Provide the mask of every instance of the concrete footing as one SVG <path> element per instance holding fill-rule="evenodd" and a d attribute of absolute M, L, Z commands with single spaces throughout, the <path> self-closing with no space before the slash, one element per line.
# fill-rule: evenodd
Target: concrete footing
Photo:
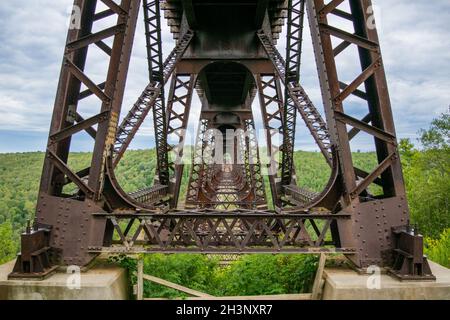
<path fill-rule="evenodd" d="M 15 261 L 0 266 L 0 300 L 125 300 L 129 298 L 129 287 L 127 273 L 124 269 L 100 262 L 85 272 L 79 274 L 75 273 L 67 273 L 74 271 L 69 269 L 68 272 L 61 271 L 54 274 L 46 279 L 41 281 L 27 280 L 7 280 L 8 274 L 12 271 Z"/>
<path fill-rule="evenodd" d="M 324 270 L 325 284 L 322 296 L 323 300 L 450 300 L 450 270 L 430 261 L 430 265 L 432 272 L 436 277 L 436 281 L 411 281 L 413 282 L 400 281 L 386 274 L 380 274 L 362 275 L 353 270 L 346 268 L 330 268 Z"/>
<path fill-rule="evenodd" d="M 126 270 L 115 266 L 109 265 L 100 261 L 87 271 L 78 275 L 60 271 L 42 281 L 26 280 L 7 280 L 8 275 L 13 269 L 14 261 L 0 266 L 0 300 L 125 300 L 130 298 L 128 278 Z M 324 273 L 325 283 L 322 296 L 322 300 L 450 300 L 450 270 L 430 261 L 430 266 L 437 280 L 433 282 L 402 282 L 386 274 L 362 275 L 355 271 L 348 268 L 325 268 Z"/>

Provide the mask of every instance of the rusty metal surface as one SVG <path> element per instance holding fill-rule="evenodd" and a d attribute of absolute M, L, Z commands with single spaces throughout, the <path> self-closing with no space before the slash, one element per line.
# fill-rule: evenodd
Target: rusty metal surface
<path fill-rule="evenodd" d="M 239 211 L 213 211 L 180 211 L 166 214 L 144 213 L 123 213 L 114 215 L 100 214 L 95 216 L 102 218 L 106 217 L 113 225 L 119 237 L 113 246 L 108 248 L 98 247 L 89 247 L 90 252 L 120 252 L 124 253 L 151 252 L 195 252 L 204 253 L 249 252 L 253 253 L 262 252 L 302 252 L 307 253 L 330 252 L 353 253 L 355 248 L 339 248 L 327 247 L 333 244 L 329 235 L 330 227 L 333 221 L 349 219 L 351 215 L 322 213 L 318 214 L 304 212 L 295 214 L 276 214 L 272 212 L 243 210 Z"/>
<path fill-rule="evenodd" d="M 115 152 L 114 165 L 116 166 L 125 152 L 137 132 L 148 114 L 153 107 L 158 104 L 162 107 L 161 92 L 175 69 L 177 63 L 180 59 L 188 46 L 194 35 L 192 31 L 188 31 L 180 40 L 177 45 L 169 55 L 163 65 L 163 78 L 157 78 L 153 79 L 143 92 L 121 123 L 118 129 L 114 151 Z"/>
<path fill-rule="evenodd" d="M 216 253 L 343 253 L 361 269 L 370 265 L 390 266 L 393 274 L 402 279 L 433 279 L 423 252 L 422 237 L 409 229 L 409 215 L 386 80 L 376 28 L 368 27 L 370 0 L 349 0 L 325 2 L 321 0 L 290 0 L 209 2 L 193 0 L 143 1 L 150 83 L 119 125 L 121 109 L 141 1 L 122 0 L 73 1 L 82 10 L 81 28 L 69 31 L 56 99 L 37 205 L 35 228 L 22 235 L 22 249 L 12 277 L 43 277 L 60 264 L 85 266 L 101 252 L 123 253 L 180 252 Z M 154 185 L 129 194 L 124 192 L 115 175 L 115 168 L 151 109 L 153 114 L 157 154 L 157 178 Z M 298 114 L 303 119 L 332 170 L 331 178 L 322 192 L 314 193 L 297 187 L 293 159 Z M 301 86 L 300 68 L 305 8 L 308 17 L 321 87 L 325 114 L 325 120 Z M 196 90 L 201 101 L 200 120 L 184 208 L 177 209 L 184 166 L 178 160 L 182 157 L 184 138 L 183 131 L 188 127 L 192 98 Z M 369 173 L 355 167 L 352 156 L 351 140 L 363 133 L 372 137 L 378 163 Z M 268 178 L 274 209 L 270 211 L 264 184 L 264 166 L 259 152 L 252 106 L 257 95 L 259 98 L 269 157 Z M 93 138 L 93 151 L 90 167 L 80 170 L 71 169 L 69 160 L 72 139 L 83 130 Z M 85 67 L 89 59 L 88 48 L 98 46 L 109 60 L 104 82 L 94 83 Z M 357 53 L 352 62 L 359 70 L 357 76 L 348 83 L 341 81 L 339 55 L 348 49 Z M 162 62 L 161 11 L 163 11 L 177 44 L 164 63 Z M 96 100 L 98 108 L 90 117 L 79 113 L 80 106 L 88 96 Z M 287 19 L 286 61 L 275 46 Z M 106 18 L 115 19 L 114 26 L 92 33 Z M 222 163 L 214 162 L 218 149 L 227 151 L 229 159 Z M 348 23 L 343 30 L 329 23 L 331 15 Z M 172 76 L 169 97 L 165 102 L 164 87 Z M 352 95 L 361 102 L 349 109 L 348 103 Z M 101 1 L 108 9 L 101 13 L 96 7 Z M 371 188 L 376 185 L 380 191 L 375 195 L 371 194 Z M 233 133 L 231 140 L 224 133 L 228 131 Z"/>

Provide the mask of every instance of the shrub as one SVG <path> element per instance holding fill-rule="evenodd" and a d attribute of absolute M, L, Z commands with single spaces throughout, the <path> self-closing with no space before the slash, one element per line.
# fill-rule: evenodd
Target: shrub
<path fill-rule="evenodd" d="M 0 225 L 0 264 L 10 261 L 14 258 L 17 251 L 17 243 L 14 238 L 12 227 L 10 223 L 7 222 Z"/>
<path fill-rule="evenodd" d="M 441 234 L 439 239 L 425 238 L 425 252 L 428 256 L 428 258 L 434 262 L 438 263 L 445 267 L 450 268 L 450 228 L 447 229 Z"/>
<path fill-rule="evenodd" d="M 310 291 L 317 267 L 318 260 L 315 256 L 299 255 L 251 255 L 245 256 L 225 267 L 221 267 L 217 258 L 213 258 L 203 255 L 181 254 L 173 255 L 153 254 L 144 256 L 144 273 L 196 290 L 216 296 L 235 296 L 301 293 Z M 144 285 L 144 296 L 148 298 L 182 298 L 188 296 L 180 292 L 145 280 Z M 123 257 L 115 260 L 119 262 L 121 266 L 129 269 L 131 276 L 131 281 L 134 285 L 137 279 L 134 273 L 136 269 L 136 260 Z"/>

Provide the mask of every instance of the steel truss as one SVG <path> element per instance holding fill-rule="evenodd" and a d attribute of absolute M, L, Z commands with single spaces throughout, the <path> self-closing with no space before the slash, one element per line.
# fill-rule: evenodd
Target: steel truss
<path fill-rule="evenodd" d="M 300 71 L 302 47 L 305 6 L 304 0 L 288 0 L 288 7 L 287 30 L 286 59 L 285 68 L 286 72 L 284 82 L 285 84 L 290 82 L 299 83 L 300 77 Z M 283 134 L 283 147 L 281 173 L 281 184 L 284 185 L 296 184 L 293 173 L 295 171 L 294 160 L 295 137 L 297 113 L 297 107 L 288 93 L 288 89 L 286 86 L 285 90 Z"/>
<path fill-rule="evenodd" d="M 350 203 L 353 199 L 357 199 L 368 186 L 376 181 L 383 186 L 385 195 L 389 197 L 400 195 L 405 193 L 397 147 L 393 122 L 385 76 L 376 30 L 371 30 L 367 27 L 366 22 L 368 17 L 366 12 L 370 6 L 370 1 L 346 1 L 351 9 L 351 13 L 346 13 L 336 8 L 345 1 L 333 1 L 327 5 L 320 1 L 308 1 L 309 17 L 312 30 L 314 46 L 322 48 L 323 54 L 315 54 L 319 62 L 319 76 L 323 89 L 325 107 L 328 123 L 334 126 L 329 135 L 334 144 L 339 145 L 339 154 L 345 187 L 346 202 Z M 357 183 L 357 176 L 353 167 L 350 144 L 351 139 L 361 131 L 365 132 L 374 137 L 379 163 L 378 167 L 372 172 L 367 175 L 361 183 Z M 362 72 L 349 85 L 339 82 L 335 57 L 352 46 L 356 46 L 358 50 Z M 345 113 L 344 106 L 350 95 L 361 93 L 358 89 L 362 84 L 366 90 L 360 97 L 362 102 L 369 110 L 369 115 L 362 120 L 356 119 Z M 327 24 L 327 17 L 330 13 L 353 23 L 355 30 L 353 34 Z M 332 37 L 342 41 L 339 46 L 333 48 L 331 41 Z M 352 126 L 355 130 L 347 132 L 346 125 Z"/>
<path fill-rule="evenodd" d="M 291 108 L 295 106 L 298 112 L 299 112 L 317 144 L 329 164 L 331 165 L 332 154 L 328 131 L 326 123 L 315 106 L 309 98 L 302 86 L 297 82 L 295 77 L 288 77 L 289 75 L 286 71 L 286 63 L 284 59 L 278 51 L 268 35 L 263 30 L 259 30 L 258 36 L 269 57 L 272 61 L 277 72 L 278 77 L 283 81 L 287 91 L 287 95 L 289 102 L 288 107 L 290 111 L 289 113 L 292 118 L 295 112 Z M 295 127 L 293 121 L 288 127 L 291 136 L 295 136 Z M 290 155 L 293 151 L 290 148 Z M 289 78 L 289 82 L 285 81 Z M 290 162 L 293 160 L 285 160 Z M 290 159 L 292 156 L 288 155 Z"/>
<path fill-rule="evenodd" d="M 280 149 L 282 141 L 283 123 L 283 101 L 281 84 L 279 78 L 274 74 L 269 75 L 257 75 L 256 78 L 260 102 L 261 111 L 263 120 L 263 124 L 266 134 L 267 148 L 267 152 L 270 159 L 267 167 L 272 199 L 274 207 L 281 207 L 281 199 L 279 181 L 280 153 Z"/>
<path fill-rule="evenodd" d="M 231 163 L 216 163 L 217 159 L 216 150 L 223 148 L 222 143 L 217 143 L 217 131 L 210 127 L 207 120 L 201 120 L 192 160 L 193 162 L 186 200 L 186 208 L 205 208 L 221 210 L 229 210 L 233 208 L 241 208 L 254 209 L 266 206 L 266 202 L 263 178 L 261 172 L 261 165 L 253 120 L 248 118 L 245 122 L 244 132 L 241 128 L 235 132 L 234 154 L 235 158 Z"/>
<path fill-rule="evenodd" d="M 253 119 L 245 120 L 245 134 L 246 132 L 245 141 L 245 162 L 248 181 L 250 181 L 253 188 L 255 203 L 258 203 L 263 206 L 267 205 L 265 188 L 264 184 L 264 180 L 262 174 L 262 169 L 258 143 L 256 135 L 256 131 L 254 121 Z"/>
<path fill-rule="evenodd" d="M 301 85 L 297 83 L 292 82 L 287 85 L 287 95 L 288 99 L 295 106 L 305 122 L 308 128 L 329 165 L 332 166 L 332 144 L 326 123 L 319 112 L 310 99 Z M 263 31 L 259 31 L 258 34 L 262 44 L 274 64 L 280 79 L 285 79 L 287 75 L 284 65 L 286 65 L 281 55 L 267 36 Z M 364 179 L 370 174 L 355 166 L 354 173 L 358 179 Z M 349 133 L 351 140 L 362 130 L 353 128 Z M 304 191 L 298 189 L 297 192 L 301 198 L 305 195 Z M 381 182 L 377 177 L 373 182 L 380 186 Z M 356 94 L 361 97 L 363 92 L 356 90 Z M 370 116 L 368 115 L 361 120 L 367 122 Z M 360 193 L 366 193 L 367 189 L 363 189 Z M 284 164 L 290 157 L 282 160 Z M 295 135 L 295 130 L 291 130 L 291 134 Z M 295 191 L 291 186 L 291 192 Z M 284 187 L 289 184 L 283 184 Z M 340 83 L 341 87 L 344 84 Z M 306 193 L 310 193 L 308 190 Z"/>
<path fill-rule="evenodd" d="M 372 4 L 370 0 L 334 0 L 326 4 L 321 0 L 306 0 L 308 15 L 327 121 L 331 143 L 339 147 L 337 153 L 339 161 L 342 186 L 342 208 L 353 213 L 354 228 L 352 233 L 347 234 L 340 231 L 340 242 L 343 247 L 352 243 L 359 247 L 360 254 L 351 258 L 356 264 L 366 266 L 371 263 L 385 264 L 390 259 L 382 254 L 383 248 L 394 248 L 394 256 L 401 257 L 401 267 L 397 267 L 394 273 L 404 274 L 409 260 L 413 255 L 420 266 L 417 270 L 408 269 L 410 273 L 423 278 L 431 277 L 430 270 L 421 250 L 416 250 L 413 254 L 412 246 L 403 245 L 410 240 L 404 230 L 400 232 L 404 240 L 393 239 L 392 229 L 381 227 L 382 223 L 392 226 L 408 224 L 408 207 L 405 201 L 405 190 L 398 151 L 389 96 L 376 27 L 367 22 L 373 17 Z M 373 171 L 367 174 L 354 167 L 350 142 L 360 132 L 364 132 L 373 137 L 378 159 L 378 164 Z M 343 52 L 352 48 L 357 48 L 359 60 L 355 58 L 355 66 L 360 67 L 361 73 L 348 84 L 340 82 L 336 57 Z M 346 106 L 351 94 L 361 99 L 361 105 L 368 109 L 368 114 L 360 121 L 346 112 Z M 367 188 L 374 183 L 382 185 L 383 195 L 364 203 Z M 328 24 L 331 15 L 352 23 L 354 31 L 350 32 Z M 375 224 L 367 211 L 362 211 L 368 204 L 378 208 L 374 211 L 382 213 L 374 216 L 381 221 Z M 332 38 L 341 41 L 339 45 L 333 47 Z M 348 6 L 349 11 L 340 9 L 341 4 Z M 374 229 L 367 228 L 367 224 L 379 227 Z M 347 126 L 353 127 L 352 131 L 347 131 Z M 364 87 L 364 91 L 359 90 L 360 86 Z M 396 202 L 397 208 L 391 207 Z M 378 250 L 371 250 L 372 245 Z"/>
<path fill-rule="evenodd" d="M 169 157 L 172 156 L 169 162 L 171 191 L 172 196 L 171 205 L 174 209 L 177 206 L 178 202 L 184 166 L 183 161 L 183 154 L 185 142 L 186 132 L 189 120 L 192 97 L 194 89 L 196 77 L 192 75 L 175 74 L 172 78 L 167 109 L 167 136 Z"/>
<path fill-rule="evenodd" d="M 255 32 L 268 57 L 246 63 L 253 65 L 271 160 L 269 166 L 271 192 L 276 211 L 258 211 L 266 201 L 253 120 L 245 118 L 241 124 L 250 134 L 238 139 L 237 150 L 244 164 L 218 166 L 213 162 L 215 145 L 221 145 L 207 129 L 214 128 L 214 122 L 201 117 L 186 200 L 186 211 L 155 207 L 171 200 L 172 208 L 177 204 L 183 166 L 178 165 L 183 138 L 182 131 L 186 129 L 195 80 L 195 62 L 186 58 L 183 74 L 178 68 L 189 45 L 195 56 L 198 45 L 190 45 L 194 35 L 188 22 L 195 20 L 191 12 L 187 22 L 180 18 L 171 26 L 179 43 L 162 64 L 160 1 L 143 1 L 150 75 L 150 83 L 119 127 L 119 119 L 140 4 L 140 0 L 75 0 L 74 4 L 81 9 L 81 28 L 69 30 L 51 126 L 34 224 L 22 237 L 22 249 L 11 277 L 43 277 L 55 269 L 54 265 L 87 265 L 101 252 L 132 253 L 166 252 L 233 253 L 313 253 L 324 252 L 345 253 L 359 268 L 371 265 L 392 266 L 391 272 L 404 279 L 434 279 L 422 251 L 423 239 L 409 228 L 409 216 L 386 80 L 376 28 L 367 23 L 371 18 L 371 0 L 321 0 L 287 1 L 288 35 L 287 60 L 283 59 L 273 44 L 280 32 L 278 25 L 285 3 L 258 6 L 258 16 L 273 17 L 269 24 L 261 22 L 263 29 Z M 158 181 L 153 187 L 128 194 L 122 190 L 115 177 L 114 169 L 150 110 L 153 114 L 157 149 Z M 331 179 L 322 193 L 316 194 L 297 189 L 293 175 L 296 112 L 299 112 L 332 169 Z M 308 15 L 326 115 L 326 123 L 299 84 L 302 31 L 305 4 Z M 369 173 L 354 167 L 350 141 L 362 131 L 372 137 L 378 158 L 378 165 Z M 70 167 L 69 154 L 73 136 L 85 130 L 95 141 L 90 167 L 79 171 Z M 105 80 L 99 83 L 93 81 L 87 68 L 88 53 L 94 46 L 104 52 L 108 61 Z M 340 82 L 338 54 L 356 48 L 355 66 L 362 71 L 349 83 Z M 348 102 L 351 95 L 359 98 L 367 114 L 360 120 L 349 113 Z M 80 114 L 79 104 L 88 97 L 97 99 L 98 109 L 90 116 Z M 352 23 L 353 31 L 344 30 L 329 24 L 331 14 Z M 167 15 L 177 15 L 184 9 L 174 2 L 163 2 Z M 93 33 L 93 26 L 111 17 L 117 19 L 114 25 Z M 167 107 L 165 107 L 163 89 L 175 69 Z M 373 183 L 381 186 L 382 192 L 375 197 L 366 192 Z M 291 198 L 295 208 L 283 208 L 283 198 Z M 96 10 L 99 1 L 108 7 L 103 13 Z M 179 142 L 178 147 L 169 143 L 168 136 Z M 179 155 L 169 162 L 169 150 Z M 76 194 L 70 193 L 69 184 L 76 185 Z M 283 154 L 281 169 L 278 160 L 280 150 Z M 294 204 L 308 202 L 301 210 Z M 282 82 L 287 94 L 283 100 Z M 333 47 L 335 39 L 342 41 Z"/>
<path fill-rule="evenodd" d="M 120 4 L 105 0 L 101 1 L 108 8 L 102 12 L 96 12 L 97 1 L 89 1 L 75 0 L 74 5 L 81 9 L 81 28 L 69 30 L 51 126 L 38 200 L 35 228 L 30 232 L 29 239 L 40 238 L 41 247 L 38 255 L 61 263 L 82 265 L 93 259 L 90 255 L 82 252 L 82 248 L 89 240 L 85 237 L 81 238 L 85 224 L 91 224 L 94 234 L 91 240 L 99 243 L 103 242 L 105 224 L 95 222 L 88 217 L 82 217 L 83 211 L 87 212 L 88 208 L 82 208 L 84 203 L 101 210 L 103 209 L 93 204 L 97 201 L 104 200 L 105 191 L 106 163 L 113 144 L 122 101 L 139 10 L 140 1 L 123 0 Z M 85 130 L 95 140 L 90 167 L 80 171 L 71 169 L 68 162 L 71 143 L 73 136 Z M 96 84 L 89 75 L 89 70 L 85 70 L 88 53 L 94 47 L 100 48 L 109 63 L 105 81 Z M 88 97 L 95 97 L 99 107 L 94 116 L 86 118 L 78 112 L 78 105 Z M 30 272 L 29 266 L 32 258 L 26 252 L 32 248 L 25 246 L 16 263 L 14 273 L 25 273 Z M 72 234 L 79 234 L 80 240 L 68 249 L 65 242 L 67 224 L 69 220 L 74 224 L 71 229 Z M 116 25 L 92 33 L 94 25 L 101 24 L 103 20 L 116 16 Z M 57 204 L 67 200 L 75 206 L 69 205 L 66 210 L 73 215 L 62 214 Z M 64 186 L 72 182 L 79 191 L 74 195 L 67 195 Z M 49 271 L 48 264 L 32 271 L 36 273 L 44 273 Z M 53 227 L 50 239 L 50 231 L 45 231 L 48 224 Z M 112 48 L 104 41 L 112 38 Z M 64 248 L 64 253 L 56 253 Z M 88 89 L 82 91 L 83 86 Z"/>
<path fill-rule="evenodd" d="M 321 252 L 353 254 L 356 248 L 343 248 L 327 247 L 333 244 L 329 236 L 330 226 L 334 220 L 348 220 L 350 215 L 344 214 L 306 213 L 276 214 L 272 212 L 239 210 L 235 211 L 176 211 L 164 215 L 148 213 L 137 213 L 133 212 L 114 215 L 96 213 L 96 217 L 106 217 L 114 226 L 118 247 L 89 247 L 90 252 L 131 253 L 139 253 L 160 252 L 171 253 L 180 252 L 203 253 L 272 253 L 276 252 L 295 253 L 317 253 Z M 281 227 L 276 230 L 272 227 L 275 223 Z"/>
<path fill-rule="evenodd" d="M 198 202 L 200 189 L 203 182 L 204 170 L 204 160 L 205 162 L 204 151 L 206 146 L 208 125 L 208 120 L 202 118 L 199 123 L 199 127 L 197 133 L 196 143 L 194 147 L 192 158 L 192 165 L 186 198 L 186 207 L 196 206 Z"/>
<path fill-rule="evenodd" d="M 165 61 L 163 65 L 163 78 L 154 78 L 146 88 L 123 120 L 118 130 L 115 146 L 115 155 L 114 164 L 117 165 L 123 155 L 151 109 L 157 114 L 155 129 L 160 140 L 161 132 L 166 132 L 165 123 L 158 121 L 165 118 L 162 114 L 164 105 L 161 94 L 162 89 L 169 79 L 175 69 L 176 65 L 180 60 L 192 39 L 195 34 L 191 31 L 187 31 L 185 35 L 181 38 L 174 49 Z M 163 142 L 162 149 L 158 149 L 160 154 L 165 147 Z M 165 156 L 164 159 L 160 159 L 161 163 L 166 163 Z M 167 177 L 167 170 L 165 169 Z"/>

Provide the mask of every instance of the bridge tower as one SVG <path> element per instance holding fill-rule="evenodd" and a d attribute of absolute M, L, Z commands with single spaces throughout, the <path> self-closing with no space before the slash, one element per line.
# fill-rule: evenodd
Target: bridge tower
<path fill-rule="evenodd" d="M 370 0 L 216 0 L 75 0 L 74 5 L 80 12 L 79 28 L 71 28 L 68 33 L 39 192 L 35 221 L 22 236 L 22 249 L 11 277 L 33 277 L 46 275 L 58 265 L 87 265 L 101 252 L 119 253 L 184 252 L 211 253 L 310 253 L 327 252 L 344 253 L 359 269 L 374 265 L 386 267 L 397 277 L 409 279 L 433 279 L 424 254 L 422 237 L 409 226 L 409 213 L 384 67 Z M 115 169 L 145 119 L 152 112 L 156 147 L 157 169 L 154 186 L 126 194 L 115 176 Z M 317 193 L 298 188 L 293 159 L 297 124 L 303 121 L 331 169 L 330 179 L 323 192 Z M 124 113 L 122 104 L 138 17 L 142 8 L 148 52 L 149 82 L 134 105 Z M 308 20 L 323 101 L 323 115 L 313 103 L 301 85 L 300 71 L 304 24 Z M 185 135 L 193 108 L 200 108 L 199 126 L 192 152 L 192 163 L 185 202 L 180 197 L 184 165 L 182 161 Z M 368 173 L 357 167 L 353 158 L 352 140 L 363 134 L 370 137 L 367 142 L 377 155 L 377 165 Z M 72 138 L 83 132 L 92 137 L 93 150 L 89 165 L 81 169 L 73 167 L 70 155 Z M 265 133 L 265 150 L 270 161 L 263 164 L 253 116 L 258 101 Z M 176 41 L 173 51 L 163 60 L 161 28 L 163 13 Z M 102 80 L 91 71 L 93 50 L 100 50 L 106 61 Z M 285 30 L 287 50 L 281 54 L 276 45 Z M 352 64 L 354 74 L 342 74 L 342 63 Z M 194 93 L 200 97 L 201 106 L 191 106 Z M 271 192 L 266 194 L 266 181 Z"/>

